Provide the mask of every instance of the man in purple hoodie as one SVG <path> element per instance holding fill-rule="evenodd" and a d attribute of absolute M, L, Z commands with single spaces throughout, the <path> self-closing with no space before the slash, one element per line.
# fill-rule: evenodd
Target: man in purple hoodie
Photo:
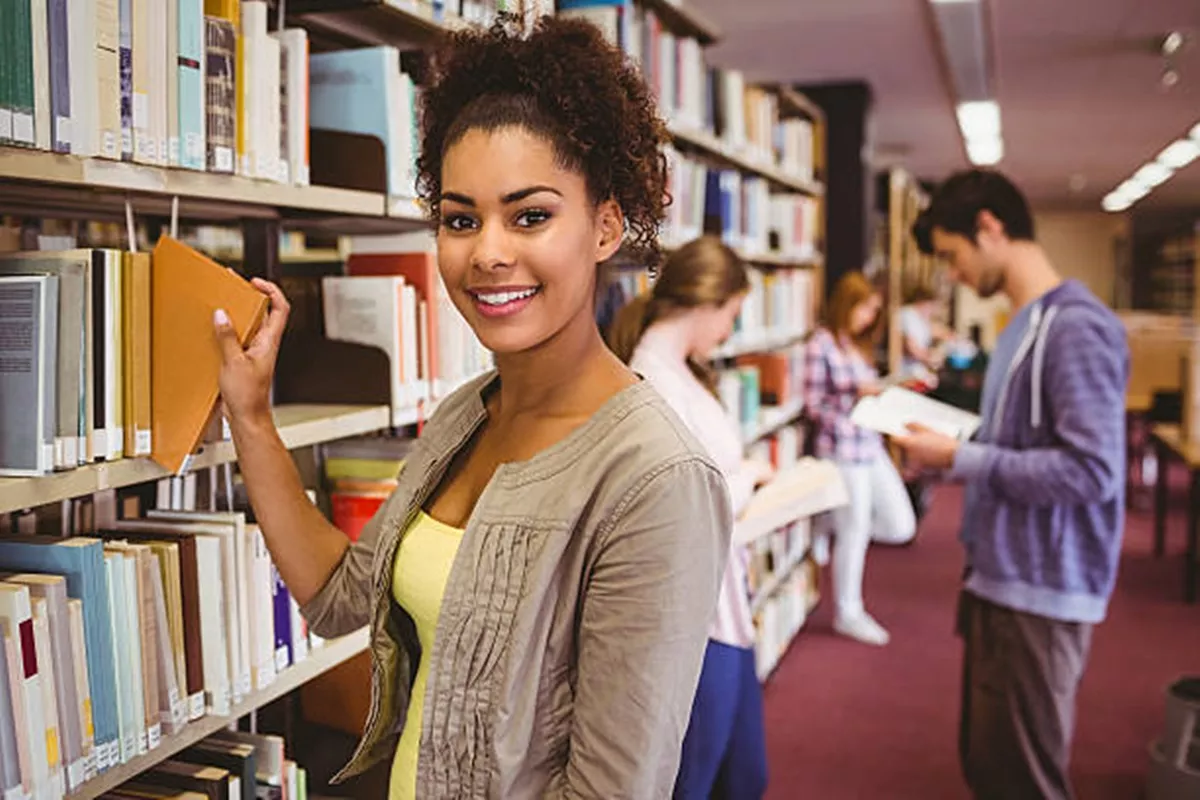
<path fill-rule="evenodd" d="M 897 441 L 913 464 L 947 471 L 947 478 L 965 483 L 965 506 L 960 537 L 966 550 L 965 580 L 959 602 L 958 633 L 965 641 L 960 722 L 960 758 L 967 783 L 978 798 L 1070 798 L 1069 758 L 1074 724 L 1076 692 L 1087 661 L 1092 627 L 1104 619 L 1117 572 L 1124 521 L 1125 399 L 1129 360 L 1125 330 L 1117 317 L 1078 281 L 1062 279 L 1035 238 L 1031 212 L 1019 189 L 995 170 L 971 170 L 951 176 L 938 190 L 913 231 L 923 251 L 938 255 L 953 279 L 986 298 L 1003 292 L 1014 309 L 991 354 L 983 387 L 980 430 L 968 441 L 954 440 L 918 426 Z"/>

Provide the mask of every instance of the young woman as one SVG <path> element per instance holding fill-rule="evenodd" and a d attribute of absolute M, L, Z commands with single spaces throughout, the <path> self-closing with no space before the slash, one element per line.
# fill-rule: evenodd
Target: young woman
<path fill-rule="evenodd" d="M 882 297 L 860 272 L 850 272 L 837 283 L 827 306 L 827 323 L 816 330 L 807 343 L 804 405 L 812 428 L 814 455 L 836 461 L 846 483 L 850 502 L 831 513 L 835 539 L 832 564 L 836 632 L 865 643 L 884 646 L 889 639 L 887 631 L 865 610 L 861 589 L 866 555 L 871 540 L 899 544 L 913 539 L 916 528 L 914 512 L 905 487 L 878 433 L 854 425 L 849 416 L 859 398 L 878 392 L 878 374 L 872 362 L 874 335 L 881 318 Z"/>
<path fill-rule="evenodd" d="M 729 336 L 749 288 L 747 270 L 736 254 L 714 237 L 703 237 L 687 244 L 667 259 L 651 291 L 632 300 L 617 316 L 609 337 L 613 351 L 652 383 L 707 448 L 728 482 L 735 517 L 746 506 L 757 484 L 770 478 L 771 465 L 744 459 L 741 433 L 715 395 L 715 376 L 706 363 L 712 350 Z M 674 796 L 681 799 L 758 798 L 765 792 L 767 773 L 761 691 L 755 669 L 755 634 L 746 587 L 746 549 L 734 548 L 727 563 L 686 737 Z"/>
<path fill-rule="evenodd" d="M 731 514 L 725 481 L 702 447 L 660 397 L 607 349 L 592 315 L 597 266 L 626 243 L 653 258 L 664 204 L 664 128 L 642 79 L 592 25 L 548 17 L 526 38 L 508 18 L 489 30 L 455 33 L 436 61 L 423 101 L 419 188 L 437 225 L 439 269 L 448 294 L 495 359 L 496 371 L 460 389 L 440 404 L 405 463 L 397 489 L 352 545 L 306 500 L 296 471 L 270 420 L 268 390 L 288 307 L 278 288 L 260 281 L 272 304 L 264 329 L 243 351 L 222 317 L 216 323 L 224 358 L 221 392 L 253 508 L 281 574 L 315 632 L 329 638 L 371 625 L 372 699 L 364 736 L 342 778 L 386 759 L 392 764 L 390 798 L 662 797 L 670 793 L 729 545 Z"/>

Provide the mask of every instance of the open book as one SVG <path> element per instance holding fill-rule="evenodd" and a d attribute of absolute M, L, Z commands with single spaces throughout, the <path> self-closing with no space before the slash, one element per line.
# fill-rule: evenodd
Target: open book
<path fill-rule="evenodd" d="M 900 387 L 890 387 L 878 395 L 862 398 L 854 407 L 850 419 L 855 424 L 887 435 L 900 436 L 908 435 L 908 423 L 917 423 L 956 439 L 968 439 L 979 427 L 981 420 L 977 415 Z"/>
<path fill-rule="evenodd" d="M 804 458 L 794 465 L 779 471 L 771 482 L 759 489 L 753 496 L 741 515 L 734 523 L 733 540 L 735 544 L 743 545 L 791 523 L 848 503 L 848 492 L 837 467 L 832 461 Z"/>

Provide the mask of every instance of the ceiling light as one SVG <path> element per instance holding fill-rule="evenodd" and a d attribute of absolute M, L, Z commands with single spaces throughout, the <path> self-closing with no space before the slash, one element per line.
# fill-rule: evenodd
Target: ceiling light
<path fill-rule="evenodd" d="M 1186 166 L 1200 156 L 1200 143 L 1192 139 L 1179 139 L 1167 146 L 1157 157 L 1157 162 L 1162 165 L 1171 169 L 1180 169 Z"/>
<path fill-rule="evenodd" d="M 1002 140 L 998 137 L 968 139 L 966 143 L 968 157 L 975 166 L 991 166 L 1002 160 L 1004 152 Z"/>
<path fill-rule="evenodd" d="M 1102 203 L 1102 208 L 1106 211 L 1112 213 L 1120 212 L 1128 209 L 1131 203 L 1127 198 L 1120 196 L 1115 192 L 1113 192 L 1103 198 Z"/>
<path fill-rule="evenodd" d="M 976 0 L 930 0 L 932 5 L 943 5 L 966 4 L 976 2 Z"/>
<path fill-rule="evenodd" d="M 1200 139 L 1200 122 L 1191 129 L 1189 136 L 1193 139 Z"/>
<path fill-rule="evenodd" d="M 1122 183 L 1114 192 L 1135 202 L 1148 194 L 1151 188 L 1135 181 L 1132 178 Z"/>
<path fill-rule="evenodd" d="M 1150 188 L 1154 188 L 1169 179 L 1173 173 L 1172 169 L 1157 162 L 1151 162 L 1142 166 L 1133 176 L 1134 180 Z"/>
<path fill-rule="evenodd" d="M 998 104 L 994 101 L 987 100 L 960 103 L 956 108 L 958 122 L 964 139 L 968 140 L 990 138 L 998 139 L 1001 133 L 1000 110 Z"/>

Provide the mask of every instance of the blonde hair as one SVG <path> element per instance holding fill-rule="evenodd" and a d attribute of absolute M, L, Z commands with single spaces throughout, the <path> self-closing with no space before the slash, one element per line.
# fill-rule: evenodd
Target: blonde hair
<path fill-rule="evenodd" d="M 857 334 L 853 333 L 850 328 L 851 318 L 854 308 L 870 298 L 882 294 L 861 272 L 853 271 L 844 275 L 836 284 L 827 304 L 826 326 L 835 337 L 846 336 L 869 360 L 878 333 L 881 327 L 882 313 L 877 314 L 876 318 L 866 330 Z"/>
<path fill-rule="evenodd" d="M 713 305 L 720 306 L 736 296 L 749 290 L 749 278 L 745 264 L 735 252 L 714 236 L 706 235 L 692 241 L 671 254 L 665 261 L 652 288 L 634 298 L 619 311 L 609 329 L 607 340 L 610 348 L 624 363 L 629 363 L 645 331 L 656 322 L 678 311 Z M 716 380 L 712 369 L 690 357 L 687 363 L 694 375 L 711 391 L 715 392 Z"/>

